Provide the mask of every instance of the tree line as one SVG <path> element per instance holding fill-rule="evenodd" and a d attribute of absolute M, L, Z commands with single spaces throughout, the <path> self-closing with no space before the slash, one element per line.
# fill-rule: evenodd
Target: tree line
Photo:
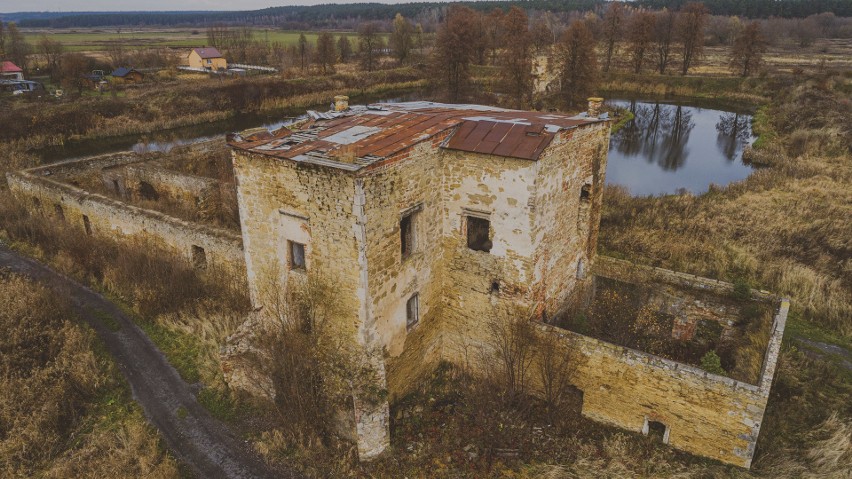
<path fill-rule="evenodd" d="M 391 22 L 397 13 L 421 21 L 428 17 L 442 16 L 447 10 L 447 4 L 435 2 L 417 2 L 394 5 L 373 3 L 333 4 L 306 6 L 282 6 L 250 11 L 208 12 L 99 12 L 70 14 L 62 16 L 47 16 L 38 14 L 18 19 L 19 26 L 30 28 L 72 28 L 118 26 L 194 26 L 221 23 L 273 26 L 298 29 L 313 28 L 350 28 L 353 22 L 376 20 Z M 847 0 L 706 0 L 705 5 L 710 13 L 716 15 L 733 15 L 751 18 L 781 17 L 786 18 L 803 18 L 811 15 L 830 12 L 843 17 L 852 15 L 852 3 Z M 602 0 L 525 0 L 521 1 L 470 1 L 458 3 L 476 11 L 487 12 L 496 8 L 509 9 L 514 6 L 530 11 L 549 11 L 559 13 L 604 10 L 609 2 Z M 686 4 L 686 0 L 637 0 L 636 5 L 653 9 L 679 10 Z"/>

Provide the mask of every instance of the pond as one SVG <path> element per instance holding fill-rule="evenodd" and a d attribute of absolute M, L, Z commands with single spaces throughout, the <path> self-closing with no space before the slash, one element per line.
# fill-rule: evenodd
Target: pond
<path fill-rule="evenodd" d="M 611 136 L 606 176 L 606 183 L 624 185 L 631 194 L 636 196 L 674 194 L 688 191 L 694 194 L 706 192 L 711 184 L 723 185 L 744 179 L 752 172 L 752 167 L 742 161 L 743 148 L 755 140 L 751 127 L 751 115 L 741 111 L 727 111 L 680 104 L 671 104 L 653 101 L 615 99 L 607 101 L 609 105 L 630 110 L 636 117 Z"/>

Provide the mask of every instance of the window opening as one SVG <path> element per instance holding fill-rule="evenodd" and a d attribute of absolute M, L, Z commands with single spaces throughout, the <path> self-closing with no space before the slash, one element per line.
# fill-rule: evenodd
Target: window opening
<path fill-rule="evenodd" d="M 409 329 L 415 325 L 419 322 L 419 294 L 415 293 L 408 299 L 406 307 L 406 324 Z"/>
<path fill-rule="evenodd" d="M 196 245 L 192 245 L 191 250 L 191 254 L 193 266 L 197 269 L 206 269 L 207 264 L 206 255 L 205 249 L 201 247 Z"/>
<path fill-rule="evenodd" d="M 467 244 L 468 248 L 478 251 L 489 252 L 492 247 L 492 242 L 489 237 L 490 227 L 490 221 L 486 219 L 471 216 L 467 216 Z"/>
<path fill-rule="evenodd" d="M 413 222 L 414 212 L 403 217 L 400 221 L 401 256 L 404 259 L 411 255 L 415 247 L 414 227 Z"/>
<path fill-rule="evenodd" d="M 289 241 L 290 263 L 290 270 L 306 270 L 305 255 L 305 245 L 297 242 Z"/>

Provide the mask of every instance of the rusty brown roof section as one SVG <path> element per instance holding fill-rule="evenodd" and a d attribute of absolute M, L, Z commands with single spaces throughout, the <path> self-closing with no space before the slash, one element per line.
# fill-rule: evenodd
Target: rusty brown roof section
<path fill-rule="evenodd" d="M 559 131 L 600 120 L 548 113 L 493 109 L 486 107 L 421 103 L 379 105 L 354 111 L 329 119 L 319 119 L 307 123 L 287 134 L 281 130 L 274 133 L 229 137 L 229 144 L 236 148 L 275 157 L 304 161 L 341 162 L 353 165 L 350 169 L 356 169 L 390 156 L 447 130 L 454 130 L 441 146 L 448 149 L 530 160 L 537 160 Z"/>

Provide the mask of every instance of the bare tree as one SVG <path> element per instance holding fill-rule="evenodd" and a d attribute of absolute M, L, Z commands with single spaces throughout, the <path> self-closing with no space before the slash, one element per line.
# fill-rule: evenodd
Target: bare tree
<path fill-rule="evenodd" d="M 547 47 L 553 43 L 553 35 L 549 26 L 545 19 L 541 18 L 534 23 L 533 23 L 530 30 L 531 39 L 537 53 L 544 51 Z"/>
<path fill-rule="evenodd" d="M 487 17 L 485 35 L 485 44 L 490 56 L 491 64 L 496 64 L 498 50 L 502 47 L 504 35 L 502 29 L 504 13 L 502 9 L 496 7 Z"/>
<path fill-rule="evenodd" d="M 333 69 L 337 59 L 337 53 L 333 36 L 328 32 L 321 32 L 318 37 L 317 42 L 317 50 L 316 57 L 317 61 L 321 66 L 323 73 L 327 73 L 328 71 Z"/>
<path fill-rule="evenodd" d="M 6 57 L 21 68 L 27 71 L 28 67 L 28 58 L 32 51 L 32 47 L 26 40 L 23 35 L 17 27 L 15 23 L 11 22 L 7 24 L 6 42 L 5 40 Z"/>
<path fill-rule="evenodd" d="M 300 33 L 297 45 L 298 45 L 298 53 L 300 62 L 300 66 L 301 70 L 305 70 L 307 66 L 307 61 L 308 45 L 307 40 L 304 33 Z"/>
<path fill-rule="evenodd" d="M 37 44 L 37 51 L 44 57 L 48 71 L 52 80 L 55 80 L 58 76 L 60 68 L 60 62 L 65 48 L 61 42 L 51 39 L 44 35 L 41 36 Z"/>
<path fill-rule="evenodd" d="M 706 25 L 709 12 L 703 3 L 690 2 L 685 5 L 678 14 L 678 21 L 676 27 L 676 36 L 679 42 L 681 57 L 681 74 L 686 75 L 690 67 L 694 66 L 703 53 L 704 43 L 704 30 Z"/>
<path fill-rule="evenodd" d="M 406 62 L 413 47 L 413 40 L 414 26 L 405 18 L 401 14 L 397 13 L 393 22 L 393 30 L 391 34 L 389 43 L 399 63 L 402 64 Z"/>
<path fill-rule="evenodd" d="M 746 26 L 735 39 L 731 50 L 729 63 L 732 71 L 739 74 L 743 77 L 747 77 L 758 69 L 763 64 L 763 56 L 766 50 L 767 43 L 761 31 L 760 24 L 754 21 Z"/>
<path fill-rule="evenodd" d="M 337 49 L 340 56 L 340 61 L 344 63 L 348 62 L 351 57 L 352 53 L 352 48 L 351 43 L 347 35 L 343 34 L 338 38 L 337 44 Z"/>
<path fill-rule="evenodd" d="M 672 63 L 672 47 L 674 43 L 675 31 L 675 27 L 677 23 L 677 14 L 673 10 L 664 9 L 655 15 L 654 45 L 656 52 L 657 71 L 661 74 L 665 74 L 666 69 Z"/>
<path fill-rule="evenodd" d="M 501 85 L 511 99 L 515 108 L 523 108 L 529 101 L 532 91 L 532 40 L 528 27 L 528 19 L 526 13 L 518 7 L 512 7 L 504 19 L 503 29 L 508 38 L 512 39 L 503 49 L 500 59 L 501 68 L 499 76 Z"/>
<path fill-rule="evenodd" d="M 550 422 L 555 422 L 558 417 L 558 412 L 564 401 L 566 393 L 571 385 L 572 376 L 577 367 L 568 351 L 561 347 L 559 337 L 555 331 L 545 331 L 536 344 L 537 360 L 537 369 Z"/>
<path fill-rule="evenodd" d="M 469 69 L 475 54 L 475 30 L 476 14 L 471 8 L 453 4 L 448 10 L 445 21 L 441 26 L 437 35 L 434 62 L 442 85 L 451 101 L 459 101 L 466 92 L 470 80 Z"/>
<path fill-rule="evenodd" d="M 129 63 L 128 60 L 128 56 L 123 44 L 118 41 L 112 41 L 106 47 L 106 55 L 109 60 L 111 67 L 116 68 L 123 66 Z"/>
<path fill-rule="evenodd" d="M 377 60 L 384 45 L 383 39 L 380 34 L 380 25 L 376 22 L 363 23 L 358 29 L 359 39 L 359 52 L 361 56 L 362 64 L 363 68 L 369 72 L 374 70 L 377 64 Z"/>
<path fill-rule="evenodd" d="M 78 94 L 82 93 L 85 86 L 84 75 L 91 71 L 92 62 L 90 58 L 80 53 L 72 53 L 64 53 L 61 62 L 61 84 L 66 88 L 70 90 L 76 90 Z"/>
<path fill-rule="evenodd" d="M 651 46 L 654 36 L 655 18 L 653 14 L 649 12 L 640 12 L 633 15 L 629 23 L 627 36 L 630 59 L 635 73 L 640 73 L 644 61 Z"/>
<path fill-rule="evenodd" d="M 608 72 L 610 68 L 612 57 L 616 50 L 617 42 L 621 39 L 624 21 L 625 21 L 625 10 L 623 4 L 619 2 L 611 2 L 608 7 L 603 17 L 602 34 L 602 39 L 605 45 L 605 61 L 603 71 Z"/>
<path fill-rule="evenodd" d="M 523 399 L 527 392 L 535 355 L 536 332 L 530 314 L 519 307 L 509 307 L 503 310 L 498 310 L 494 316 L 489 320 L 486 326 L 487 331 L 486 358 L 483 358 L 486 363 L 496 363 L 497 367 L 493 370 L 490 379 L 503 391 L 503 398 L 509 405 Z"/>
<path fill-rule="evenodd" d="M 563 34 L 557 46 L 555 56 L 555 63 L 559 74 L 562 102 L 567 107 L 573 107 L 592 94 L 596 88 L 598 77 L 598 69 L 595 51 L 595 40 L 583 21 L 575 20 Z"/>

